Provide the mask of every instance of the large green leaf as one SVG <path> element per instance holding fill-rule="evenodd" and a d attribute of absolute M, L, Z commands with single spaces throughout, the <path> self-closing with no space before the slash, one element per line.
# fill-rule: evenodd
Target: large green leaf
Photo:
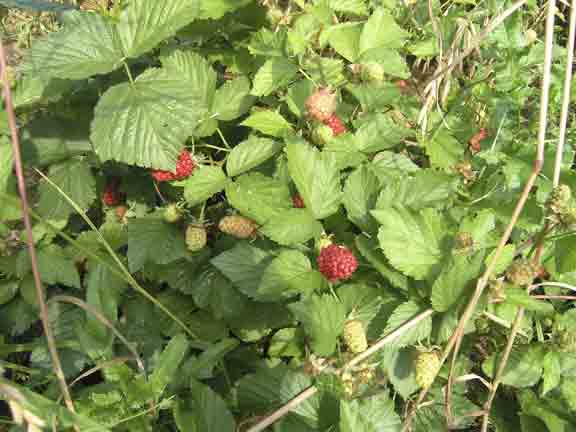
<path fill-rule="evenodd" d="M 314 295 L 307 300 L 289 305 L 290 310 L 303 325 L 306 332 L 311 337 L 311 345 L 314 352 L 320 356 L 328 356 L 332 355 L 336 347 L 337 339 L 343 328 L 346 317 L 346 312 L 345 305 L 331 295 L 326 294 L 322 295 Z"/>
<path fill-rule="evenodd" d="M 340 407 L 340 432 L 399 432 L 402 427 L 402 422 L 399 416 L 395 412 L 394 402 L 385 392 L 363 399 L 358 399 L 351 401 L 342 401 Z"/>
<path fill-rule="evenodd" d="M 222 253 L 211 260 L 212 264 L 229 279 L 245 294 L 257 300 L 266 301 L 275 297 L 259 293 L 259 288 L 262 277 L 266 268 L 270 262 L 271 257 L 267 252 L 252 246 L 244 242 L 238 242 L 235 247 Z"/>
<path fill-rule="evenodd" d="M 387 335 L 414 318 L 425 310 L 421 306 L 411 301 L 402 304 L 397 307 L 389 318 L 383 334 Z M 432 317 L 428 317 L 421 321 L 415 326 L 405 332 L 398 338 L 394 340 L 393 345 L 399 347 L 408 346 L 426 339 L 430 337 L 432 326 Z"/>
<path fill-rule="evenodd" d="M 307 207 L 317 219 L 322 219 L 335 214 L 340 205 L 342 194 L 340 184 L 340 176 L 334 158 L 329 154 L 320 152 L 305 142 L 301 141 L 287 143 L 286 151 L 288 158 L 288 167 L 293 180 Z"/>
<path fill-rule="evenodd" d="M 402 48 L 404 40 L 408 38 L 409 34 L 396 23 L 394 18 L 389 10 L 381 7 L 375 10 L 366 23 L 363 28 L 359 44 L 359 50 L 363 53 L 371 49 L 380 47 L 391 48 Z"/>
<path fill-rule="evenodd" d="M 199 55 L 191 51 L 175 50 L 160 58 L 164 69 L 172 76 L 178 76 L 188 81 L 188 87 L 192 92 L 198 96 L 202 104 L 202 111 L 209 111 L 212 106 L 216 89 L 217 76 L 208 61 Z"/>
<path fill-rule="evenodd" d="M 172 36 L 179 30 L 200 16 L 200 0 L 168 0 L 151 2 L 147 0 L 132 0 L 120 15 L 118 26 L 118 32 L 125 56 L 131 58 L 137 57 L 156 47 L 162 41 Z"/>
<path fill-rule="evenodd" d="M 254 102 L 256 98 L 250 95 L 251 86 L 249 80 L 243 76 L 234 80 L 228 81 L 218 88 L 215 95 L 212 111 L 218 120 L 229 121 L 238 118 L 247 112 Z"/>
<path fill-rule="evenodd" d="M 197 123 L 206 113 L 206 109 L 189 80 L 185 77 L 159 69 L 150 69 L 138 77 L 134 83 L 125 83 L 109 88 L 101 98 L 95 110 L 95 116 L 92 126 L 91 138 L 98 154 L 102 160 L 114 160 L 140 166 L 174 171 L 177 159 L 186 139 L 191 135 Z"/>
<path fill-rule="evenodd" d="M 201 19 L 218 19 L 226 14 L 244 6 L 250 3 L 253 0 L 200 0 L 201 6 Z"/>
<path fill-rule="evenodd" d="M 129 237 L 128 244 L 128 258 L 130 270 L 133 272 L 140 270 L 148 262 L 159 264 L 166 264 L 179 259 L 185 257 L 187 253 L 184 236 L 180 230 L 174 225 L 166 223 L 162 219 L 152 218 L 140 218 L 130 221 L 128 228 Z"/>
<path fill-rule="evenodd" d="M 398 207 L 385 210 L 375 210 L 371 213 L 381 224 L 378 237 L 381 247 L 392 265 L 404 273 L 417 279 L 425 279 L 431 271 L 440 261 L 442 257 L 442 251 L 441 246 L 442 238 L 445 233 L 442 218 L 434 209 L 426 209 L 418 213 L 414 212 L 402 207 Z"/>
<path fill-rule="evenodd" d="M 366 3 L 366 0 L 329 0 L 329 4 L 332 9 L 337 12 L 349 13 L 357 15 L 366 15 L 368 11 Z"/>
<path fill-rule="evenodd" d="M 38 251 L 38 268 L 43 282 L 47 284 L 60 284 L 81 289 L 80 278 L 77 269 L 73 260 L 67 256 L 62 249 L 55 245 L 51 245 Z"/>
<path fill-rule="evenodd" d="M 259 131 L 264 134 L 276 137 L 281 137 L 289 133 L 292 129 L 290 124 L 281 114 L 276 111 L 268 110 L 254 111 L 248 118 L 241 123 L 243 125 Z"/>
<path fill-rule="evenodd" d="M 270 139 L 254 137 L 251 137 L 235 146 L 230 153 L 226 163 L 227 172 L 231 176 L 236 176 L 250 170 L 264 162 L 279 152 L 282 148 L 283 144 Z"/>
<path fill-rule="evenodd" d="M 109 19 L 97 14 L 89 14 L 77 12 L 69 12 L 64 15 L 64 28 L 58 32 L 52 33 L 44 38 L 35 41 L 23 65 L 23 70 L 32 74 L 48 78 L 63 78 L 79 80 L 98 74 L 104 74 L 112 71 L 121 65 L 123 54 L 120 41 L 113 23 Z"/>
<path fill-rule="evenodd" d="M 322 224 L 314 218 L 312 214 L 306 209 L 291 208 L 282 210 L 260 227 L 259 232 L 276 242 L 282 245 L 294 245 L 305 242 L 313 238 L 319 238 L 323 230 Z"/>
<path fill-rule="evenodd" d="M 358 148 L 362 151 L 369 153 L 391 148 L 397 145 L 407 136 L 414 132 L 398 124 L 387 114 L 376 114 L 369 117 L 367 121 L 364 121 L 356 133 L 356 139 Z"/>
<path fill-rule="evenodd" d="M 466 289 L 471 281 L 479 276 L 483 263 L 484 253 L 477 253 L 471 257 L 460 255 L 454 256 L 448 264 L 447 263 L 434 283 L 432 290 L 431 300 L 433 306 L 436 311 L 443 312 L 447 311 L 450 307 L 462 299 L 462 296 L 466 294 Z"/>
<path fill-rule="evenodd" d="M 230 180 L 221 168 L 216 166 L 202 166 L 195 169 L 193 175 L 185 182 L 184 196 L 189 205 L 193 206 L 202 203 L 213 195 L 223 190 Z"/>
<path fill-rule="evenodd" d="M 266 295 L 277 296 L 279 299 L 292 297 L 301 293 L 305 295 L 310 293 L 322 286 L 322 276 L 317 271 L 313 270 L 309 259 L 301 252 L 294 250 L 282 250 L 271 262 L 265 270 L 263 276 L 259 289 L 260 292 Z"/>
<path fill-rule="evenodd" d="M 244 215 L 263 225 L 273 221 L 283 211 L 291 207 L 290 193 L 287 185 L 281 181 L 255 172 L 242 175 L 234 182 L 229 183 L 226 189 L 226 194 L 230 204 L 238 210 Z"/>
<path fill-rule="evenodd" d="M 292 62 L 285 58 L 281 57 L 278 57 L 267 60 L 264 64 L 258 71 L 255 76 L 253 85 L 252 94 L 256 96 L 266 96 L 268 95 L 277 89 L 290 83 L 297 76 L 298 68 Z"/>
<path fill-rule="evenodd" d="M 72 200 L 85 212 L 96 199 L 96 189 L 95 180 L 91 172 L 90 166 L 84 160 L 70 160 L 66 162 L 52 166 L 47 177 L 57 186 Z M 64 219 L 75 212 L 73 208 L 68 202 L 66 198 L 48 182 L 45 180 L 40 183 L 39 189 L 40 197 L 37 212 L 48 219 Z"/>
<path fill-rule="evenodd" d="M 345 185 L 344 190 L 343 202 L 348 214 L 349 219 L 363 230 L 369 232 L 373 230 L 375 225 L 375 221 L 370 214 L 370 210 L 374 209 L 379 189 L 379 183 L 377 178 L 367 166 L 363 165 L 353 172 L 348 178 Z"/>
<path fill-rule="evenodd" d="M 543 370 L 542 364 L 546 353 L 545 347 L 534 345 L 525 345 L 512 350 L 504 371 L 502 378 L 502 384 L 518 388 L 529 387 L 533 386 L 540 380 Z M 493 376 L 500 361 L 502 353 L 498 352 L 493 354 L 483 362 L 482 368 L 485 374 L 489 376 Z"/>
<path fill-rule="evenodd" d="M 188 400 L 180 400 L 176 405 L 174 412 L 177 427 L 180 432 L 200 432 L 205 431 L 234 432 L 236 428 L 234 419 L 222 397 L 209 387 L 193 379 L 191 386 L 191 393 Z"/>
<path fill-rule="evenodd" d="M 186 338 L 186 336 L 182 334 L 178 334 L 172 338 L 158 359 L 153 372 L 150 377 L 150 385 L 157 398 L 159 398 L 168 384 L 174 379 L 181 363 L 185 357 L 188 351 L 190 345 Z"/>

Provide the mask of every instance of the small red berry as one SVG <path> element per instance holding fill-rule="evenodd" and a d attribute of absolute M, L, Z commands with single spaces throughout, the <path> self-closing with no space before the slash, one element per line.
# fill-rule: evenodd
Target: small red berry
<path fill-rule="evenodd" d="M 300 194 L 296 194 L 292 197 L 293 207 L 298 208 L 305 208 L 305 204 L 303 199 Z"/>
<path fill-rule="evenodd" d="M 119 204 L 123 201 L 124 197 L 122 193 L 118 191 L 118 187 L 120 182 L 118 178 L 112 178 L 107 184 L 104 190 L 102 197 L 102 201 L 104 205 L 110 207 L 115 206 Z"/>
<path fill-rule="evenodd" d="M 305 104 L 309 115 L 313 118 L 321 122 L 326 122 L 335 111 L 337 105 L 336 94 L 325 88 L 321 88 L 308 97 Z"/>
<path fill-rule="evenodd" d="M 155 170 L 151 173 L 154 179 L 159 182 L 163 182 L 177 180 L 181 180 L 185 179 L 190 176 L 196 167 L 196 164 L 190 153 L 185 149 L 183 149 L 180 155 L 176 165 L 176 170 L 173 172 L 162 170 Z"/>
<path fill-rule="evenodd" d="M 331 282 L 334 282 L 340 280 L 349 279 L 356 270 L 358 266 L 358 262 L 352 252 L 347 247 L 334 244 L 331 244 L 321 249 L 317 261 L 320 272 Z"/>
<path fill-rule="evenodd" d="M 336 114 L 332 114 L 324 123 L 331 128 L 332 132 L 334 136 L 338 136 L 346 132 L 347 131 L 346 127 L 341 120 Z"/>

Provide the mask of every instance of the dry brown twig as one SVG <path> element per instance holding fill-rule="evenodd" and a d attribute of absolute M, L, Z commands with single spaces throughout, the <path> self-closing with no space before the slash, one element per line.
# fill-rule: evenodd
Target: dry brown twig
<path fill-rule="evenodd" d="M 70 411 L 75 412 L 74 404 L 62 369 L 61 362 L 57 351 L 54 334 L 50 326 L 47 305 L 45 299 L 45 292 L 41 280 L 37 262 L 37 257 L 33 237 L 31 220 L 29 214 L 29 206 L 23 169 L 19 138 L 10 84 L 7 74 L 7 64 L 3 41 L 0 39 L 0 68 L 2 72 L 2 76 L 3 96 L 11 135 L 11 139 L 18 189 L 21 200 L 23 219 L 26 235 L 26 241 L 31 264 L 37 299 L 40 311 L 39 313 L 54 371 L 67 407 Z"/>
<path fill-rule="evenodd" d="M 365 351 L 357 355 L 342 367 L 340 371 L 345 371 L 350 369 L 354 366 L 363 361 L 393 341 L 425 319 L 429 317 L 434 313 L 433 309 L 428 309 L 405 323 L 378 341 Z M 256 424 L 250 428 L 247 432 L 261 432 L 287 414 L 299 405 L 317 393 L 317 388 L 312 386 L 302 392 L 294 398 L 271 414 L 265 417 Z"/>

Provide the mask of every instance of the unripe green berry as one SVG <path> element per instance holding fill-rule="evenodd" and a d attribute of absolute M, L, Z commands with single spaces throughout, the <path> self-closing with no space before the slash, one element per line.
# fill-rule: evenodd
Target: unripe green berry
<path fill-rule="evenodd" d="M 179 207 L 175 204 L 170 204 L 169 206 L 165 208 L 163 216 L 164 216 L 164 220 L 169 223 L 175 223 L 181 220 L 182 216 L 182 212 Z"/>

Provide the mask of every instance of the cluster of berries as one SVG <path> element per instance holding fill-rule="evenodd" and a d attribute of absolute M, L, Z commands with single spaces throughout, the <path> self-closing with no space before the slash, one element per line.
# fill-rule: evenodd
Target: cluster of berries
<path fill-rule="evenodd" d="M 345 125 L 336 113 L 337 103 L 337 97 L 335 93 L 326 88 L 320 88 L 307 98 L 305 105 L 309 116 L 323 125 L 315 128 L 312 135 L 312 139 L 319 144 L 324 144 L 331 138 L 344 134 L 347 130 Z"/>
<path fill-rule="evenodd" d="M 176 166 L 176 170 L 173 172 L 162 170 L 155 170 L 152 172 L 152 176 L 156 181 L 161 182 L 165 182 L 177 180 L 183 180 L 189 177 L 193 172 L 197 165 L 189 152 L 185 149 L 183 149 L 179 156 Z"/>

